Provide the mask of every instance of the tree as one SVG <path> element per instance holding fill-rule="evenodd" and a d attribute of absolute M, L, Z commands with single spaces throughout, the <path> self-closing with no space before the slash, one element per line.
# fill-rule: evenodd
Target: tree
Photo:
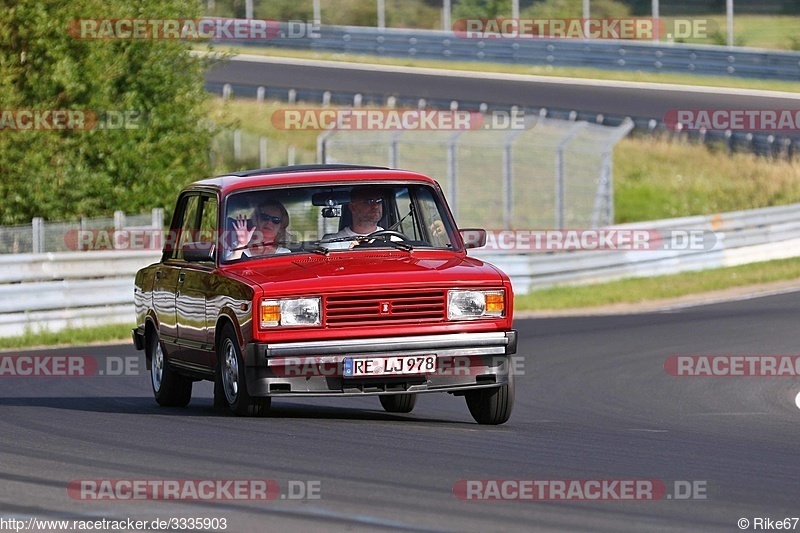
<path fill-rule="evenodd" d="M 79 19 L 168 19 L 196 17 L 198 2 L 181 0 L 0 0 L 0 114 L 0 210 L 0 224 L 23 223 L 38 215 L 51 220 L 111 214 L 114 210 L 141 212 L 158 206 L 171 210 L 177 192 L 188 182 L 204 177 L 209 173 L 208 154 L 211 132 L 205 124 L 204 74 L 208 62 L 186 53 L 192 43 L 173 39 L 91 40 L 77 38 L 70 31 Z M 41 114 L 50 111 L 72 111 L 90 127 L 96 116 L 105 128 L 54 130 L 39 129 L 20 130 L 19 110 Z"/>

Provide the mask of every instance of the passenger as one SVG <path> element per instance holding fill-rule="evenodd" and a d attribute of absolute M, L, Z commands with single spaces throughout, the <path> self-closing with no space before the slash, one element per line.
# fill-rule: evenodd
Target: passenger
<path fill-rule="evenodd" d="M 236 239 L 233 248 L 226 256 L 226 260 L 235 260 L 244 257 L 258 257 L 266 255 L 290 253 L 289 249 L 281 246 L 286 240 L 286 229 L 290 222 L 288 212 L 280 201 L 269 199 L 259 203 L 254 210 L 254 223 L 252 228 L 248 228 L 248 219 L 242 215 L 238 216 L 233 223 Z"/>

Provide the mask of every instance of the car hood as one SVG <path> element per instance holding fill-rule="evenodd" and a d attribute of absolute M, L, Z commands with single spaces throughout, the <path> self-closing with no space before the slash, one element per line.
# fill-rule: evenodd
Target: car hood
<path fill-rule="evenodd" d="M 352 290 L 358 290 L 427 287 L 455 288 L 460 286 L 471 287 L 497 287 L 503 284 L 504 278 L 496 268 L 475 258 L 451 253 L 420 255 L 401 252 L 387 253 L 339 254 L 333 253 L 328 256 L 301 256 L 272 258 L 260 261 L 251 261 L 229 268 L 230 272 L 242 278 L 250 284 L 259 286 L 266 295 L 276 296 L 287 295 L 318 294 Z"/>

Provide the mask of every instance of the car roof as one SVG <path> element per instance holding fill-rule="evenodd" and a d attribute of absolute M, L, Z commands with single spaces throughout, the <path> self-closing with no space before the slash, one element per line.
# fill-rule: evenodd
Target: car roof
<path fill-rule="evenodd" d="M 194 182 L 186 189 L 203 188 L 218 189 L 224 195 L 239 190 L 267 186 L 345 184 L 361 182 L 424 182 L 435 185 L 433 178 L 414 172 L 383 167 L 342 164 L 326 164 L 322 165 L 300 165 L 235 172 Z"/>

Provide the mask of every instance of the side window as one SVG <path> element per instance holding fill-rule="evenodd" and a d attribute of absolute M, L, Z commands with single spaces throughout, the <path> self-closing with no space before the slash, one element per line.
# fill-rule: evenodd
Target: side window
<path fill-rule="evenodd" d="M 417 190 L 416 200 L 417 198 L 420 222 L 426 233 L 428 242 L 435 247 L 452 247 L 446 227 L 432 190 L 426 187 L 421 187 Z"/>
<path fill-rule="evenodd" d="M 198 228 L 197 226 L 200 197 L 198 194 L 184 196 L 181 207 L 182 209 L 176 247 L 172 254 L 172 258 L 177 259 L 183 259 L 183 254 L 182 249 L 183 245 L 193 240 L 193 236 Z"/>
<path fill-rule="evenodd" d="M 396 201 L 399 225 L 397 230 L 415 240 L 419 240 L 420 238 L 415 217 L 412 214 L 412 201 L 409 189 L 400 189 L 397 194 Z"/>
<path fill-rule="evenodd" d="M 195 241 L 205 244 L 212 247 L 216 241 L 217 231 L 217 219 L 218 203 L 216 197 L 206 196 L 202 196 L 200 208 L 201 212 L 200 217 L 200 227 Z M 216 257 L 216 246 L 214 252 Z"/>

